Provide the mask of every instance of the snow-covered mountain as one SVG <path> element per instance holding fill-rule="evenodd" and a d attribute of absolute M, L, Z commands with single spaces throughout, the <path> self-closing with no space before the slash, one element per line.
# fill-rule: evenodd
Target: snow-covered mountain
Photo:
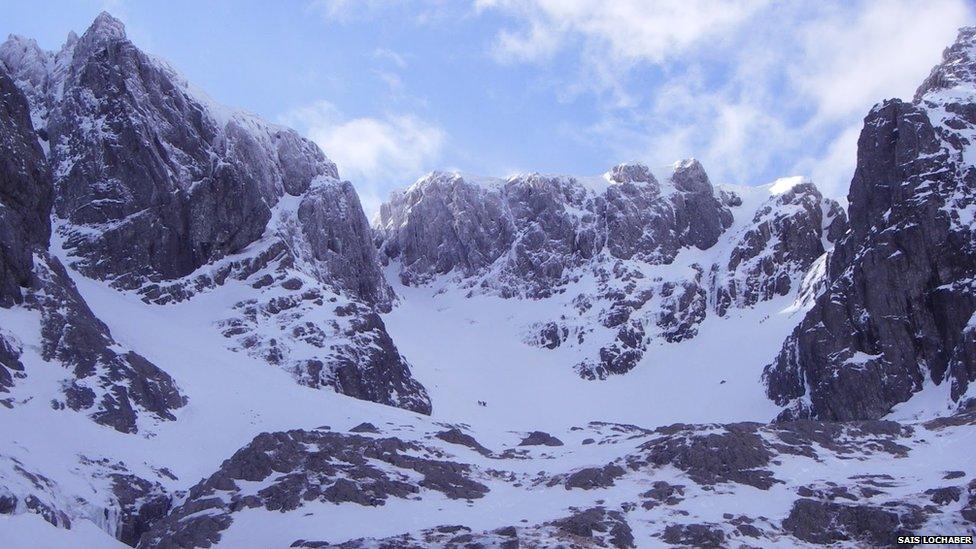
<path fill-rule="evenodd" d="M 618 165 L 599 178 L 529 175 L 500 180 L 432 172 L 382 206 L 378 219 L 381 259 L 393 264 L 403 285 L 425 285 L 436 279 L 470 295 L 490 294 L 519 301 L 522 308 L 544 309 L 547 315 L 525 328 L 524 341 L 550 349 L 569 346 L 577 359 L 575 370 L 583 377 L 594 379 L 628 372 L 640 363 L 649 345 L 661 342 L 674 343 L 696 337 L 701 323 L 711 315 L 725 317 L 731 309 L 755 306 L 758 302 L 795 294 L 808 270 L 846 229 L 844 212 L 834 200 L 824 199 L 812 183 L 791 177 L 760 188 L 714 188 L 701 164 L 694 159 L 676 163 L 664 183 L 660 183 L 646 166 L 635 164 Z"/>
<path fill-rule="evenodd" d="M 271 125 L 252 115 L 218 106 L 165 63 L 140 51 L 126 37 L 122 23 L 103 12 L 79 39 L 71 35 L 60 52 L 42 52 L 33 41 L 13 37 L 0 48 L 0 58 L 28 100 L 54 184 L 55 238 L 73 270 L 139 296 L 147 303 L 165 304 L 185 301 L 208 289 L 227 294 L 235 283 L 253 287 L 219 319 L 228 344 L 289 370 L 299 382 L 313 387 L 326 386 L 357 397 L 429 413 L 430 405 L 423 388 L 410 377 L 409 367 L 393 345 L 377 313 L 390 308 L 393 296 L 375 260 L 370 229 L 351 184 L 339 180 L 335 165 L 313 144 L 287 128 Z"/>
<path fill-rule="evenodd" d="M 824 291 L 766 372 L 770 398 L 787 407 L 783 417 L 811 417 L 834 420 L 879 418 L 920 391 L 934 393 L 932 405 L 948 410 L 976 395 L 970 384 L 976 380 L 976 226 L 976 159 L 972 152 L 976 144 L 976 112 L 973 107 L 976 94 L 976 30 L 967 28 L 918 90 L 912 103 L 892 99 L 876 106 L 868 115 L 858 142 L 858 162 L 849 193 L 850 231 L 839 241 L 825 268 Z"/>
<path fill-rule="evenodd" d="M 974 248 L 976 29 L 964 29 L 910 104 L 892 99 L 874 108 L 865 121 L 847 210 L 800 176 L 756 186 L 713 184 L 700 162 L 686 159 L 656 174 L 640 163 L 622 164 L 597 177 L 525 174 L 503 179 L 434 171 L 390 198 L 371 227 L 354 188 L 315 145 L 293 131 L 212 101 L 167 64 L 137 49 L 118 20 L 103 12 L 81 37 L 71 34 L 59 52 L 45 52 L 30 39 L 12 37 L 0 47 L 0 542 L 9 547 L 537 547 L 893 545 L 898 533 L 968 533 L 976 522 L 976 473 L 969 456 L 976 440 Z"/>

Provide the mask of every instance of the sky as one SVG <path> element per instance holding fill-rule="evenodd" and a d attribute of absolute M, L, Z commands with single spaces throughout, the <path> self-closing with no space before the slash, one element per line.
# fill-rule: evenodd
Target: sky
<path fill-rule="evenodd" d="M 254 0 L 140 2 L 121 0 L 1 0 L 0 37 L 11 33 L 35 38 L 44 49 L 58 50 L 70 29 L 81 33 L 102 9 L 124 21 L 130 40 L 147 52 L 163 57 L 218 101 L 292 127 L 319 144 L 338 165 L 341 177 L 354 182 L 369 214 L 391 193 L 433 169 L 501 176 L 525 172 L 595 175 L 621 162 L 644 161 L 661 177 L 676 159 L 699 158 L 715 183 L 760 184 L 789 175 L 809 175 L 827 196 L 844 198 L 852 175 L 860 126 L 873 104 L 890 97 L 909 100 L 961 27 L 976 22 L 975 0 L 774 1 L 770 0 L 294 0 L 272 3 Z"/>

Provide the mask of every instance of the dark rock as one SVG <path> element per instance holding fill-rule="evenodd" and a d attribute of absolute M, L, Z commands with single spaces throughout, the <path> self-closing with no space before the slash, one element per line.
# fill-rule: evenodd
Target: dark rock
<path fill-rule="evenodd" d="M 50 214 L 52 203 L 52 182 L 45 158 L 34 131 L 27 100 L 0 63 L 0 307 L 7 307 L 22 301 L 22 289 L 31 283 L 34 251 L 47 249 L 51 231 Z"/>
<path fill-rule="evenodd" d="M 360 204 L 359 198 L 353 186 L 348 182 L 333 182 L 326 184 L 315 184 L 303 197 L 297 213 L 301 229 L 310 246 L 312 257 L 324 282 L 329 283 L 386 311 L 390 309 L 393 297 L 393 293 L 380 270 L 372 240 L 372 231 Z"/>
<path fill-rule="evenodd" d="M 619 466 L 612 463 L 600 468 L 597 467 L 585 468 L 573 473 L 566 478 L 565 485 L 566 489 L 572 489 L 577 488 L 587 490 L 614 486 L 614 481 L 625 474 L 625 470 Z"/>
<path fill-rule="evenodd" d="M 62 221 L 58 227 L 72 266 L 88 277 L 107 281 L 117 288 L 137 291 L 144 301 L 162 304 L 186 300 L 231 280 L 247 280 L 258 291 L 280 280 L 280 288 L 297 293 L 305 284 L 313 286 L 303 294 L 320 292 L 306 307 L 322 306 L 321 291 L 333 290 L 358 306 L 343 344 L 322 351 L 320 356 L 290 361 L 287 338 L 255 339 L 252 327 L 266 318 L 234 318 L 222 333 L 241 342 L 240 348 L 276 366 L 289 369 L 302 384 L 328 388 L 358 398 L 430 414 L 430 401 L 423 387 L 411 377 L 407 361 L 399 354 L 377 312 L 390 311 L 394 297 L 379 268 L 371 231 L 351 183 L 340 181 L 335 165 L 311 142 L 291 130 L 269 124 L 245 112 L 215 106 L 165 63 L 142 52 L 127 38 L 122 23 L 104 12 L 81 37 L 70 41 L 55 55 L 19 43 L 15 37 L 0 47 L 0 60 L 15 78 L 2 80 L 9 116 L 3 117 L 4 167 L 20 169 L 20 180 L 0 180 L 0 200 L 17 202 L 15 209 L 0 208 L 0 306 L 28 281 L 32 246 L 46 247 L 50 231 L 51 177 L 55 184 L 54 210 Z M 276 316 L 294 304 L 287 295 L 262 302 L 262 316 Z M 73 407 L 86 407 L 95 396 L 81 386 L 70 389 Z M 41 133 L 50 158 L 45 159 L 38 137 Z M 16 182 L 18 190 L 13 195 L 4 189 Z M 325 347 L 329 337 L 318 337 L 318 347 Z M 36 135 L 30 125 L 32 117 L 40 126 Z M 0 384 L 8 385 L 4 371 Z"/>
<path fill-rule="evenodd" d="M 771 472 L 762 468 L 768 465 L 773 454 L 757 431 L 759 424 L 728 424 L 724 433 L 697 434 L 690 426 L 675 426 L 678 432 L 653 439 L 639 446 L 642 453 L 628 458 L 628 465 L 636 470 L 649 465 L 657 467 L 670 464 L 688 473 L 689 478 L 700 484 L 714 484 L 720 482 L 733 482 L 750 485 L 762 489 L 767 489 L 777 482 Z"/>
<path fill-rule="evenodd" d="M 564 532 L 583 538 L 593 538 L 600 534 L 606 534 L 614 547 L 621 548 L 634 547 L 634 539 L 632 531 L 623 514 L 618 511 L 608 511 L 602 507 L 594 507 L 559 520 L 553 521 L 552 524 Z"/>
<path fill-rule="evenodd" d="M 155 420 L 175 420 L 174 411 L 186 404 L 186 399 L 168 374 L 135 352 L 122 350 L 105 325 L 93 314 L 59 261 L 46 254 L 40 254 L 43 261 L 36 266 L 40 275 L 28 295 L 24 306 L 40 311 L 41 321 L 42 357 L 48 361 L 55 361 L 71 373 L 72 381 L 63 388 L 65 403 L 70 409 L 86 411 L 97 422 L 125 433 L 135 433 L 138 429 L 138 417 L 144 414 Z M 96 401 L 91 386 L 98 386 L 104 394 Z"/>
<path fill-rule="evenodd" d="M 678 503 L 683 499 L 684 489 L 684 485 L 673 485 L 664 481 L 655 481 L 652 489 L 640 494 L 646 501 L 641 505 L 646 509 L 651 509 L 661 504 L 674 505 Z"/>
<path fill-rule="evenodd" d="M 473 437 L 463 432 L 457 428 L 453 428 L 449 430 L 438 432 L 435 436 L 439 439 L 452 444 L 456 444 L 468 447 L 483 455 L 488 456 L 493 453 L 482 445 Z"/>
<path fill-rule="evenodd" d="M 291 131 L 268 125 L 246 114 L 236 113 L 224 118 L 191 92 L 186 82 L 169 68 L 143 53 L 127 39 L 122 23 L 103 12 L 77 41 L 57 55 L 69 57 L 63 71 L 49 73 L 32 93 L 34 110 L 44 117 L 58 192 L 54 208 L 68 223 L 66 245 L 78 258 L 76 266 L 88 276 L 110 280 L 118 287 L 137 288 L 147 280 L 178 278 L 213 260 L 238 251 L 259 238 L 271 216 L 270 208 L 285 194 L 300 196 L 316 176 L 338 177 L 335 168 L 315 145 Z M 13 72 L 30 69 L 10 59 L 4 59 Z M 103 138 L 94 139 L 90 128 L 97 128 Z"/>
<path fill-rule="evenodd" d="M 961 494 L 961 489 L 955 485 L 950 487 L 946 487 L 926 490 L 926 494 L 930 496 L 931 501 L 939 505 L 946 505 L 953 502 L 959 501 Z"/>
<path fill-rule="evenodd" d="M 136 546 L 143 534 L 168 513 L 172 504 L 170 497 L 158 483 L 153 483 L 131 474 L 116 474 L 111 475 L 113 493 L 120 506 L 120 513 L 118 529 L 115 533 L 115 538 L 130 546 Z"/>
<path fill-rule="evenodd" d="M 408 498 L 423 488 L 437 491 L 452 499 L 478 499 L 488 492 L 487 487 L 470 478 L 470 465 L 418 457 L 422 453 L 434 453 L 433 449 L 394 438 L 377 438 L 320 431 L 289 431 L 262 434 L 223 463 L 219 470 L 190 489 L 185 500 L 141 538 L 139 547 L 175 547 L 192 544 L 203 547 L 219 541 L 221 531 L 229 526 L 236 512 L 259 507 L 269 510 L 288 511 L 300 508 L 310 501 L 325 501 L 381 507 L 390 497 Z M 255 494 L 242 493 L 237 480 L 263 482 L 267 485 Z M 407 482 L 408 473 L 422 477 L 418 483 Z M 381 468 L 376 466 L 377 461 L 385 465 Z"/>
<path fill-rule="evenodd" d="M 877 106 L 868 115 L 858 142 L 858 161 L 848 198 L 850 231 L 837 243 L 827 266 L 824 289 L 802 322 L 788 338 L 776 360 L 766 368 L 764 376 L 769 397 L 786 408 L 781 419 L 809 417 L 831 420 L 872 419 L 881 417 L 922 388 L 927 375 L 934 384 L 951 383 L 951 398 L 959 400 L 976 374 L 976 331 L 967 327 L 976 309 L 976 298 L 969 286 L 976 274 L 976 243 L 970 226 L 961 216 L 976 203 L 976 168 L 968 164 L 963 153 L 968 133 L 976 124 L 973 98 L 926 94 L 950 81 L 972 84 L 976 60 L 970 55 L 976 36 L 971 28 L 962 30 L 955 46 L 946 50 L 943 61 L 923 85 L 912 104 L 893 99 Z"/>
<path fill-rule="evenodd" d="M 563 442 L 557 438 L 547 433 L 539 431 L 533 431 L 522 440 L 519 444 L 519 446 L 562 446 Z"/>
<path fill-rule="evenodd" d="M 741 236 L 730 254 L 727 265 L 717 265 L 712 275 L 717 314 L 721 316 L 732 306 L 745 307 L 780 296 L 786 295 L 798 286 L 815 261 L 827 251 L 824 247 L 846 232 L 846 214 L 837 202 L 823 197 L 817 188 L 810 182 L 802 182 L 779 194 L 771 197 L 756 213 L 749 228 Z"/>
<path fill-rule="evenodd" d="M 818 501 L 807 499 L 800 499 L 795 501 L 789 515 L 783 522 L 783 529 L 802 541 L 819 544 L 828 544 L 845 541 L 855 541 L 870 544 L 877 547 L 886 546 L 894 546 L 898 535 L 910 535 L 922 525 L 924 518 L 918 509 L 912 507 L 884 509 L 867 505 L 852 505 Z"/>
<path fill-rule="evenodd" d="M 723 530 L 703 524 L 673 524 L 666 527 L 662 539 L 667 543 L 674 545 L 687 545 L 704 548 L 709 548 L 724 547 L 726 538 Z"/>

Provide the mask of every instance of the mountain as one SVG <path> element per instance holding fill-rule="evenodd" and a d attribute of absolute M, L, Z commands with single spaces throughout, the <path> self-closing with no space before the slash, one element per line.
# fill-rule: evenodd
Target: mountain
<path fill-rule="evenodd" d="M 713 183 L 701 162 L 689 158 L 659 171 L 638 163 L 621 164 L 596 177 L 532 174 L 498 178 L 434 171 L 392 196 L 370 226 L 354 187 L 316 145 L 291 130 L 214 102 L 166 63 L 135 47 L 120 21 L 103 12 L 80 37 L 72 33 L 58 52 L 45 52 L 31 39 L 12 37 L 0 46 L 0 540 L 8 547 L 395 547 L 892 546 L 898 535 L 965 533 L 976 523 L 976 475 L 969 458 L 976 429 L 973 324 L 973 220 L 976 29 L 966 27 L 910 103 L 889 99 L 866 117 L 846 210 L 802 176 L 752 186 Z"/>
<path fill-rule="evenodd" d="M 948 410 L 975 397 L 970 384 L 976 380 L 976 299 L 973 288 L 976 265 L 973 214 L 976 209 L 976 170 L 970 150 L 974 145 L 976 81 L 976 30 L 964 29 L 909 103 L 894 99 L 879 104 L 867 115 L 858 143 L 857 165 L 849 193 L 850 231 L 839 241 L 828 262 L 822 283 L 825 289 L 810 312 L 785 343 L 776 360 L 765 371 L 769 397 L 787 408 L 782 417 L 809 417 L 833 420 L 880 418 L 919 392 L 935 393 L 932 404 Z"/>
<path fill-rule="evenodd" d="M 255 288 L 220 319 L 229 344 L 290 371 L 300 383 L 314 387 L 330 387 L 344 394 L 428 413 L 431 406 L 422 386 L 410 377 L 409 367 L 390 339 L 377 312 L 388 310 L 394 298 L 376 263 L 370 229 L 352 185 L 339 180 L 336 168 L 315 145 L 289 129 L 269 124 L 252 115 L 220 106 L 198 91 L 166 63 L 142 52 L 127 39 L 122 22 L 103 12 L 81 37 L 70 36 L 59 53 L 43 53 L 33 41 L 13 37 L 0 48 L 0 58 L 29 101 L 33 120 L 40 125 L 37 138 L 47 151 L 53 181 L 56 235 L 71 267 L 89 278 L 109 282 L 113 288 L 137 293 L 146 303 L 172 303 L 189 300 L 205 290 L 218 289 L 230 294 L 230 280 Z"/>
<path fill-rule="evenodd" d="M 595 379 L 628 372 L 640 362 L 649 344 L 657 341 L 676 342 L 694 338 L 707 315 L 725 316 L 730 308 L 745 307 L 796 291 L 808 269 L 845 229 L 845 215 L 837 202 L 823 198 L 813 184 L 797 179 L 779 181 L 762 189 L 715 189 L 699 161 L 689 159 L 675 164 L 671 175 L 661 184 L 644 164 L 620 164 L 599 178 L 526 175 L 503 180 L 432 172 L 382 206 L 378 219 L 381 260 L 393 264 L 403 284 L 417 286 L 444 277 L 469 295 L 488 294 L 521 301 L 522 307 L 547 309 L 550 317 L 525 327 L 525 341 L 545 348 L 570 347 L 580 360 L 574 367 L 583 378 Z"/>

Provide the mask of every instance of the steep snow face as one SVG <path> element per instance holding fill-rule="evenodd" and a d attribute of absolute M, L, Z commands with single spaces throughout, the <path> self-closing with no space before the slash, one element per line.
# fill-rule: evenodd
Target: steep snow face
<path fill-rule="evenodd" d="M 917 92 L 914 103 L 891 100 L 876 106 L 868 115 L 858 143 L 858 161 L 849 195 L 850 232 L 840 240 L 828 265 L 824 290 L 807 317 L 786 342 L 778 358 L 767 368 L 768 395 L 787 407 L 786 416 L 843 419 L 879 418 L 928 386 L 950 385 L 938 410 L 963 405 L 971 396 L 976 373 L 976 335 L 971 319 L 976 311 L 976 244 L 973 221 L 976 210 L 976 169 L 973 145 L 976 138 L 976 28 L 965 28 Z"/>
<path fill-rule="evenodd" d="M 641 362 L 649 346 L 676 343 L 696 337 L 700 325 L 708 315 L 725 316 L 730 307 L 750 307 L 761 301 L 795 294 L 806 271 L 846 229 L 844 213 L 836 202 L 824 199 L 809 181 L 784 189 L 782 183 L 757 189 L 714 189 L 699 161 L 689 160 L 676 163 L 670 176 L 661 184 L 645 165 L 621 164 L 597 180 L 564 176 L 529 175 L 472 182 L 464 175 L 436 173 L 426 176 L 382 207 L 377 221 L 381 260 L 388 261 L 402 284 L 473 296 L 492 295 L 507 298 L 530 298 L 514 308 L 545 312 L 524 318 L 519 339 L 527 344 L 551 350 L 560 348 L 573 353 L 572 364 L 580 377 L 595 379 L 628 372 Z"/>

